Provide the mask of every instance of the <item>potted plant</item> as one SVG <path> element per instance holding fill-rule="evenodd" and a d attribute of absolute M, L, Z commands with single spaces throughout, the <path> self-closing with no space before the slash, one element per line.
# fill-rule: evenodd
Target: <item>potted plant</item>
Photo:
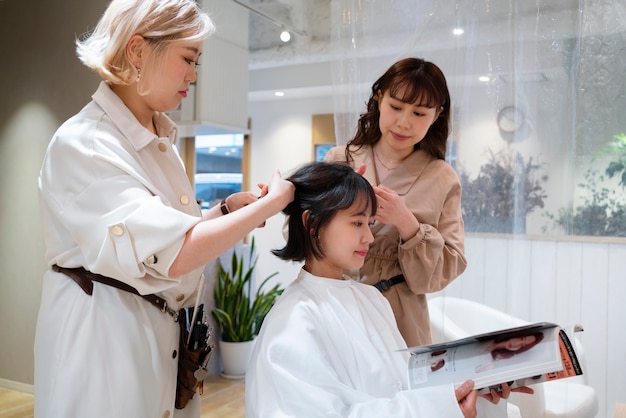
<path fill-rule="evenodd" d="M 462 203 L 462 210 L 466 232 L 524 233 L 526 216 L 538 207 L 543 207 L 544 200 L 547 196 L 543 188 L 543 184 L 547 180 L 547 176 L 537 176 L 537 171 L 541 168 L 540 164 L 535 163 L 531 156 L 526 162 L 520 153 L 513 154 L 503 151 L 496 153 L 490 150 L 488 161 L 480 167 L 479 174 L 472 179 L 466 171 L 460 169 L 459 174 L 463 192 Z"/>
<path fill-rule="evenodd" d="M 239 377 L 245 375 L 245 371 L 254 340 L 258 334 L 263 320 L 283 290 L 278 284 L 266 292 L 263 289 L 267 281 L 279 273 L 274 273 L 263 280 L 255 294 L 252 289 L 253 273 L 258 257 L 254 257 L 255 244 L 253 238 L 248 256 L 247 270 L 244 255 L 234 250 L 231 258 L 230 269 L 226 269 L 219 260 L 216 284 L 214 290 L 214 299 L 215 305 L 211 313 L 216 322 L 221 334 L 220 343 L 220 351 L 224 365 L 224 375 Z"/>
<path fill-rule="evenodd" d="M 614 140 L 601 150 L 594 158 L 607 157 L 611 158 L 604 171 L 606 178 L 596 168 L 589 168 L 584 175 L 584 182 L 577 185 L 582 192 L 583 200 L 579 205 L 559 209 L 558 214 L 546 213 L 546 217 L 552 221 L 554 225 L 573 235 L 590 236 L 607 236 L 626 237 L 626 199 L 607 180 L 616 177 L 621 188 L 626 187 L 626 133 L 614 135 Z"/>

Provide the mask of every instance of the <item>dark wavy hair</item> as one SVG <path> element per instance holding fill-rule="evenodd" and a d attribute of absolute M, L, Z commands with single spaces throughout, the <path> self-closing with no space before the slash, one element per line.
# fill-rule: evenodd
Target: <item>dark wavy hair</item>
<path fill-rule="evenodd" d="M 445 159 L 446 146 L 449 130 L 451 101 L 446 79 L 440 68 L 433 63 L 419 58 L 405 58 L 393 64 L 372 86 L 366 112 L 360 115 L 355 136 L 348 143 L 346 149 L 346 162 L 352 162 L 351 152 L 358 150 L 364 145 L 377 143 L 381 134 L 379 124 L 380 113 L 378 104 L 379 98 L 383 96 L 386 92 L 404 102 L 410 104 L 417 103 L 421 106 L 432 108 L 442 108 L 441 113 L 425 135 L 424 139 L 415 145 L 415 150 L 422 149 L 437 159 Z M 403 95 L 398 96 L 403 89 Z"/>
<path fill-rule="evenodd" d="M 538 344 L 543 340 L 544 336 L 543 332 L 539 331 L 524 335 L 519 335 L 513 338 L 517 338 L 531 336 L 535 336 L 535 341 L 532 343 L 525 346 L 518 350 L 513 351 L 505 348 L 498 348 L 491 351 L 491 355 L 494 360 L 499 359 L 507 359 L 524 352 L 532 348 Z M 509 340 L 510 338 L 499 339 L 494 340 L 494 343 L 496 343 Z"/>
<path fill-rule="evenodd" d="M 282 212 L 288 216 L 288 237 L 286 246 L 281 249 L 273 249 L 272 253 L 283 260 L 296 261 L 303 261 L 311 255 L 318 259 L 324 258 L 324 252 L 319 237 L 320 229 L 329 223 L 338 211 L 349 209 L 356 203 L 361 204 L 363 212 L 374 216 L 376 212 L 376 196 L 372 187 L 367 180 L 346 164 L 325 162 L 313 162 L 302 166 L 290 175 L 287 179 L 295 185 L 295 194 L 294 199 Z M 304 225 L 302 216 L 305 211 L 309 211 Z"/>

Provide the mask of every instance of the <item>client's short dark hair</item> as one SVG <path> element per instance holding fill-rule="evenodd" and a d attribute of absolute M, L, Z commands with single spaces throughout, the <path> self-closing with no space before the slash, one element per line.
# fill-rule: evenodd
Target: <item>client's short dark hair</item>
<path fill-rule="evenodd" d="M 284 260 L 297 261 L 304 261 L 310 254 L 319 259 L 325 256 L 319 238 L 319 232 L 322 227 L 329 223 L 338 211 L 348 209 L 359 200 L 363 203 L 363 213 L 369 213 L 374 217 L 376 210 L 376 196 L 372 187 L 366 179 L 359 174 L 355 172 L 353 168 L 343 163 L 313 162 L 301 166 L 286 179 L 295 185 L 295 198 L 282 212 L 288 216 L 288 237 L 286 246 L 281 249 L 272 250 L 273 254 Z M 308 210 L 307 225 L 303 224 L 302 214 Z"/>

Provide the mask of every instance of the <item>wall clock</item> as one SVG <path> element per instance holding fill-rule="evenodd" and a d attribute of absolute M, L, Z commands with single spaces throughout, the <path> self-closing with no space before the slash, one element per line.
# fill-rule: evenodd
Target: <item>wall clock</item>
<path fill-rule="evenodd" d="M 522 110 L 515 106 L 505 106 L 498 112 L 497 117 L 497 122 L 499 129 L 503 132 L 508 133 L 512 133 L 516 132 L 521 129 L 524 124 L 525 120 L 525 116 Z"/>

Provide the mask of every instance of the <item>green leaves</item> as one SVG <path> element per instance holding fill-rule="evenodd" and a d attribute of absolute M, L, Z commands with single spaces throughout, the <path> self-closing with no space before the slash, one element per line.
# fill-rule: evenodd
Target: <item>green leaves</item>
<path fill-rule="evenodd" d="M 584 174 L 584 181 L 577 185 L 581 192 L 581 202 L 574 207 L 559 208 L 558 214 L 546 213 L 547 217 L 569 234 L 589 236 L 614 236 L 621 237 L 626 236 L 626 205 L 622 194 L 613 188 L 606 185 L 604 176 L 598 170 L 589 168 Z"/>
<path fill-rule="evenodd" d="M 621 133 L 613 136 L 613 140 L 597 153 L 592 160 L 594 164 L 584 173 L 584 182 L 577 184 L 580 196 L 577 200 L 576 204 L 560 209 L 556 215 L 551 213 L 545 214 L 554 224 L 561 227 L 567 233 L 575 235 L 596 236 L 607 236 L 626 237 L 626 201 L 623 193 L 607 180 L 615 177 L 622 188 L 626 187 L 626 134 Z M 604 171 L 608 179 L 599 170 L 594 167 L 599 162 L 607 165 Z"/>
<path fill-rule="evenodd" d="M 543 164 L 536 163 L 530 156 L 526 161 L 520 153 L 510 153 L 504 150 L 495 153 L 489 149 L 487 161 L 482 164 L 477 175 L 473 179 L 463 168 L 459 169 L 459 176 L 462 187 L 462 209 L 466 232 L 499 232 L 504 233 L 525 232 L 516 230 L 518 222 L 525 227 L 525 217 L 536 209 L 544 207 L 544 201 L 547 197 L 544 187 L 548 176 L 540 174 Z"/>
<path fill-rule="evenodd" d="M 251 298 L 252 290 L 252 276 L 258 257 L 252 259 L 255 247 L 253 238 L 248 256 L 249 266 L 245 271 L 244 256 L 233 252 L 230 264 L 230 269 L 226 270 L 218 259 L 218 273 L 214 293 L 215 307 L 212 311 L 212 316 L 216 321 L 222 334 L 222 340 L 228 342 L 239 342 L 252 340 L 259 333 L 263 320 L 282 291 L 280 285 L 276 285 L 266 292 L 262 291 L 264 287 L 271 278 L 278 274 L 277 272 L 264 279 L 253 298 Z"/>
<path fill-rule="evenodd" d="M 619 179 L 619 183 L 622 187 L 626 187 L 626 134 L 624 133 L 614 135 L 613 140 L 604 148 L 599 152 L 599 156 L 609 156 L 615 160 L 610 161 L 605 171 L 609 178 L 616 177 Z"/>

